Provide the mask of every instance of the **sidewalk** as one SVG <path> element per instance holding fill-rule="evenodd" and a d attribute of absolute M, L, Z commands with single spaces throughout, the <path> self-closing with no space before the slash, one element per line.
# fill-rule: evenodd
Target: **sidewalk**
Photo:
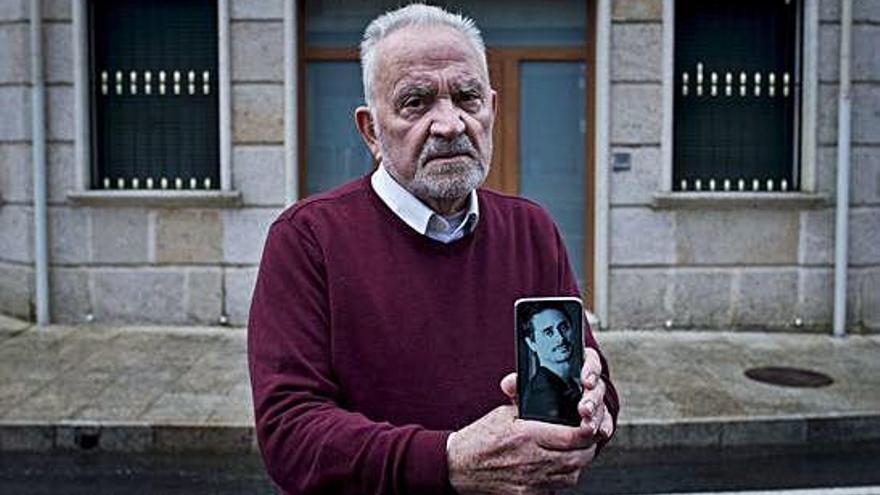
<path fill-rule="evenodd" d="M 28 323 L 0 316 L 0 451 L 100 450 L 134 452 L 246 452 L 255 450 L 243 330 L 226 328 L 164 327 L 54 326 L 40 331 Z M 624 403 L 619 429 L 612 445 L 614 449 L 751 446 L 797 447 L 817 443 L 845 444 L 880 440 L 880 336 L 851 336 L 843 339 L 803 334 L 676 332 L 607 332 L 597 336 L 612 366 L 613 377 Z M 789 388 L 753 382 L 743 375 L 745 369 L 757 366 L 793 366 L 829 374 L 835 383 L 823 388 Z"/>

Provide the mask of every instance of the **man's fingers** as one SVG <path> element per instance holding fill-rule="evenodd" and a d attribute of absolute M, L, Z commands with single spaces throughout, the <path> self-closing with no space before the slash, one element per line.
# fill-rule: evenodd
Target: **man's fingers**
<path fill-rule="evenodd" d="M 581 417 L 586 418 L 593 418 L 596 413 L 604 404 L 605 388 L 604 381 L 601 380 L 596 387 L 592 389 L 585 388 L 581 399 L 578 404 L 578 411 Z"/>
<path fill-rule="evenodd" d="M 503 393 L 508 396 L 513 403 L 516 404 L 517 390 L 517 373 L 510 373 L 503 378 L 500 383 L 501 388 Z"/>
<path fill-rule="evenodd" d="M 596 350 L 588 347 L 584 349 L 584 363 L 581 372 L 581 379 L 583 386 L 587 389 L 591 389 L 598 385 L 601 381 L 600 376 L 602 368 L 599 356 Z"/>
<path fill-rule="evenodd" d="M 529 437 L 533 439 L 535 443 L 544 449 L 562 451 L 580 449 L 584 449 L 590 446 L 594 443 L 594 435 L 595 431 L 592 427 L 582 425 L 575 427 L 528 420 L 522 420 L 522 425 Z"/>
<path fill-rule="evenodd" d="M 613 419 L 610 414 L 604 414 L 599 430 L 601 435 L 606 439 L 610 439 L 614 431 Z"/>

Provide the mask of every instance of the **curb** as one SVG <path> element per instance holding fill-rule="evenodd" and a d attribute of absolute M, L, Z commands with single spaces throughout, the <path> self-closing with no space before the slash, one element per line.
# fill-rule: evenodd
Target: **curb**
<path fill-rule="evenodd" d="M 199 452 L 222 453 L 255 453 L 259 451 L 253 426 L 228 424 L 164 424 L 108 422 L 81 420 L 67 420 L 59 422 L 0 421 L 0 452 L 56 452 L 89 451 L 138 453 L 176 453 Z"/>
<path fill-rule="evenodd" d="M 834 413 L 818 416 L 719 417 L 678 421 L 666 420 L 639 420 L 620 423 L 611 444 L 614 448 L 632 450 L 682 448 L 695 448 L 780 447 L 811 447 L 817 444 L 827 445 L 833 444 L 839 447 L 880 440 L 880 412 L 864 413 Z"/>
<path fill-rule="evenodd" d="M 622 421 L 609 447 L 615 450 L 640 451 L 644 450 L 688 448 L 713 449 L 756 447 L 812 448 L 818 445 L 842 447 L 880 440 L 880 413 L 836 414 L 806 417 L 706 418 L 681 421 L 661 420 Z M 111 422 L 66 420 L 57 422 L 12 421 L 0 422 L 0 452 L 56 452 L 89 451 L 138 453 L 178 453 L 199 452 L 222 453 L 258 453 L 258 447 L 253 426 L 240 424 L 154 424 L 142 422 Z"/>

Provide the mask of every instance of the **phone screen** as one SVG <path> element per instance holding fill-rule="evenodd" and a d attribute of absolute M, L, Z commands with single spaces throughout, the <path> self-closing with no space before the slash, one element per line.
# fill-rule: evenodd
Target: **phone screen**
<path fill-rule="evenodd" d="M 583 306 L 579 299 L 571 297 L 520 298 L 515 304 L 516 343 L 517 353 L 517 393 L 520 418 L 538 420 L 575 426 L 581 421 L 576 407 L 582 396 L 580 374 L 583 364 Z"/>

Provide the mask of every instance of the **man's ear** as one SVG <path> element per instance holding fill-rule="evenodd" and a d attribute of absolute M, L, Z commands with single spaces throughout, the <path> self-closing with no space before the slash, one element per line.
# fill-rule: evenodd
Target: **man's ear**
<path fill-rule="evenodd" d="M 493 120 L 497 118 L 498 114 L 498 100 L 497 93 L 494 89 L 490 89 L 490 103 L 493 116 Z"/>
<path fill-rule="evenodd" d="M 355 109 L 354 116 L 355 124 L 358 131 L 377 163 L 381 162 L 382 159 L 375 124 L 372 113 L 368 107 L 364 106 L 360 106 Z"/>
<path fill-rule="evenodd" d="M 525 337 L 524 340 L 526 344 L 533 352 L 537 353 L 536 344 L 533 338 Z"/>

